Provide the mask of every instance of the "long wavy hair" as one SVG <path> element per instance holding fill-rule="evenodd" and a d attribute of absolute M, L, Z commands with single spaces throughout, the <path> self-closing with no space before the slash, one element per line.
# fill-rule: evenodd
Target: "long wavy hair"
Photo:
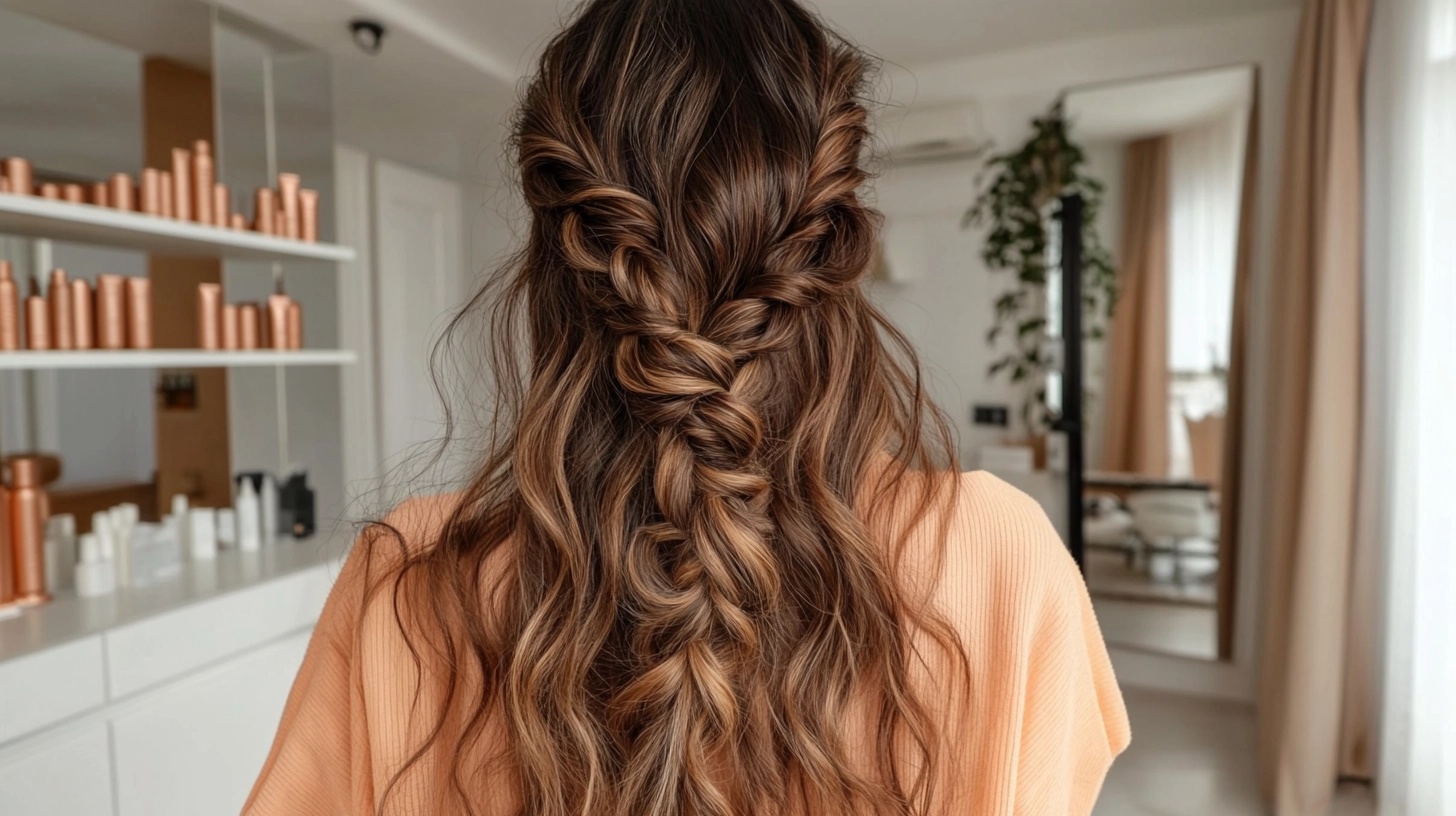
<path fill-rule="evenodd" d="M 862 291 L 880 222 L 865 201 L 870 60 L 794 0 L 593 0 L 548 44 L 514 121 L 513 145 L 531 228 L 525 248 L 472 303 L 493 315 L 498 425 L 483 462 L 432 545 L 410 551 L 395 583 L 395 611 L 443 642 L 444 698 L 424 752 L 445 740 L 460 809 L 476 813 L 478 768 L 462 767 L 492 720 L 503 728 L 523 813 L 545 816 L 722 816 L 753 813 L 918 814 L 931 810 L 939 726 L 910 678 L 927 631 L 955 651 L 954 635 L 902 585 L 898 547 L 871 518 L 892 508 L 903 523 L 925 515 L 938 490 L 919 490 L 908 511 L 897 486 L 955 466 L 948 425 L 924 397 L 914 352 Z M 847 723 L 867 721 L 870 745 L 851 744 Z"/>

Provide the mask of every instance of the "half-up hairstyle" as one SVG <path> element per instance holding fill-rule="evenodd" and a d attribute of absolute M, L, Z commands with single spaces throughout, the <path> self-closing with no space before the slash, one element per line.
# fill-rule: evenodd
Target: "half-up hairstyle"
<path fill-rule="evenodd" d="M 724 816 L 731 814 L 929 812 L 938 748 L 936 724 L 911 683 L 917 632 L 943 631 L 902 587 L 895 545 L 868 519 L 876 507 L 900 507 L 895 486 L 954 465 L 946 424 L 923 397 L 915 355 L 862 292 L 880 219 L 864 202 L 868 60 L 793 0 L 594 0 L 547 46 L 515 120 L 513 145 L 531 225 L 526 248 L 475 301 L 494 308 L 500 425 L 486 461 L 433 545 L 410 553 L 395 585 L 396 612 L 442 641 L 445 697 L 430 741 L 448 740 L 460 810 L 479 813 L 479 768 L 460 767 L 493 718 L 510 740 L 500 759 L 511 765 L 523 815 Z M 851 744 L 847 723 L 866 721 L 869 744 Z M 935 490 L 920 490 L 910 515 L 925 514 Z"/>

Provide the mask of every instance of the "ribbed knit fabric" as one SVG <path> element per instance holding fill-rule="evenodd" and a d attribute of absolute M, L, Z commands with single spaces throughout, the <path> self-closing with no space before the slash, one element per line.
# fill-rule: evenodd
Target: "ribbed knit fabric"
<path fill-rule="evenodd" d="M 944 554 L 932 591 L 944 616 L 961 637 L 970 660 L 970 675 L 932 663 L 922 694 L 936 708 L 945 743 L 937 776 L 937 813 L 983 816 L 1058 816 L 1090 813 L 1111 762 L 1130 741 L 1126 714 L 1084 584 L 1053 528 L 1036 502 L 991 475 L 963 474 L 954 506 L 921 523 L 912 533 L 903 564 L 909 574 L 930 576 L 943 540 Z M 422 742 L 434 717 L 427 650 L 423 680 L 400 634 L 388 592 L 376 597 L 360 612 L 365 588 L 381 568 L 355 552 L 348 560 L 323 611 L 285 709 L 273 747 L 243 813 L 249 816 L 371 816 L 398 770 Z M 452 804 L 447 760 L 431 752 L 400 778 L 385 801 L 390 816 L 431 816 L 458 812 Z M 480 744 L 506 760 L 466 765 L 485 769 L 463 781 L 480 816 L 515 813 L 518 803 L 506 729 L 492 720 Z M 428 541 L 452 506 L 450 497 L 409 501 L 387 519 L 413 544 Z"/>

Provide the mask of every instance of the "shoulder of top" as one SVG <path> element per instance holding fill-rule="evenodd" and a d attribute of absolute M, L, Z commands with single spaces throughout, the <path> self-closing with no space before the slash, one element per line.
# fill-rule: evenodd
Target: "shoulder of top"
<path fill-rule="evenodd" d="M 949 556 L 967 558 L 996 574 L 1008 569 L 1037 576 L 1044 581 L 1059 582 L 1076 574 L 1075 565 L 1061 538 L 1040 504 L 1027 494 L 992 474 L 982 471 L 960 473 L 957 497 L 948 537 Z"/>

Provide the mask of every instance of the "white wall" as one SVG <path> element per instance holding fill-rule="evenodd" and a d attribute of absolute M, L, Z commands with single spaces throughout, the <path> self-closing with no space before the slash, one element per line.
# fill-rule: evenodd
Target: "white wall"
<path fill-rule="evenodd" d="M 1061 92 L 1074 87 L 1248 63 L 1259 66 L 1260 144 L 1256 259 L 1250 296 L 1253 325 L 1263 327 L 1266 318 L 1261 309 L 1272 273 L 1270 259 L 1274 231 L 1284 99 L 1299 12 L 1292 8 L 1169 27 L 1126 32 L 936 64 L 910 72 L 890 70 L 891 113 L 883 124 L 885 138 L 893 143 L 899 116 L 911 107 L 976 101 L 986 133 L 1003 150 L 1024 140 L 1031 117 L 1045 111 Z M 907 284 L 876 284 L 873 295 L 917 343 L 931 377 L 931 389 L 964 434 L 963 449 L 980 444 L 993 436 L 968 425 L 972 402 L 1008 400 L 1005 385 L 985 381 L 985 330 L 990 320 L 989 294 L 1000 289 L 978 260 L 976 236 L 958 231 L 956 219 L 973 198 L 975 165 L 964 162 L 889 168 L 879 183 L 878 197 L 887 217 L 887 240 L 893 250 L 898 233 L 925 231 L 925 252 L 916 269 L 900 270 L 913 279 Z M 1246 457 L 1234 662 L 1215 664 L 1115 650 L 1114 661 L 1123 682 L 1251 701 L 1256 688 L 1257 614 L 1262 549 L 1253 520 L 1263 511 L 1254 476 L 1260 465 L 1257 457 Z M 1263 449 L 1263 411 L 1255 392 L 1250 394 L 1247 410 L 1250 452 Z M 1249 382 L 1264 381 L 1261 332 L 1255 332 Z"/>

